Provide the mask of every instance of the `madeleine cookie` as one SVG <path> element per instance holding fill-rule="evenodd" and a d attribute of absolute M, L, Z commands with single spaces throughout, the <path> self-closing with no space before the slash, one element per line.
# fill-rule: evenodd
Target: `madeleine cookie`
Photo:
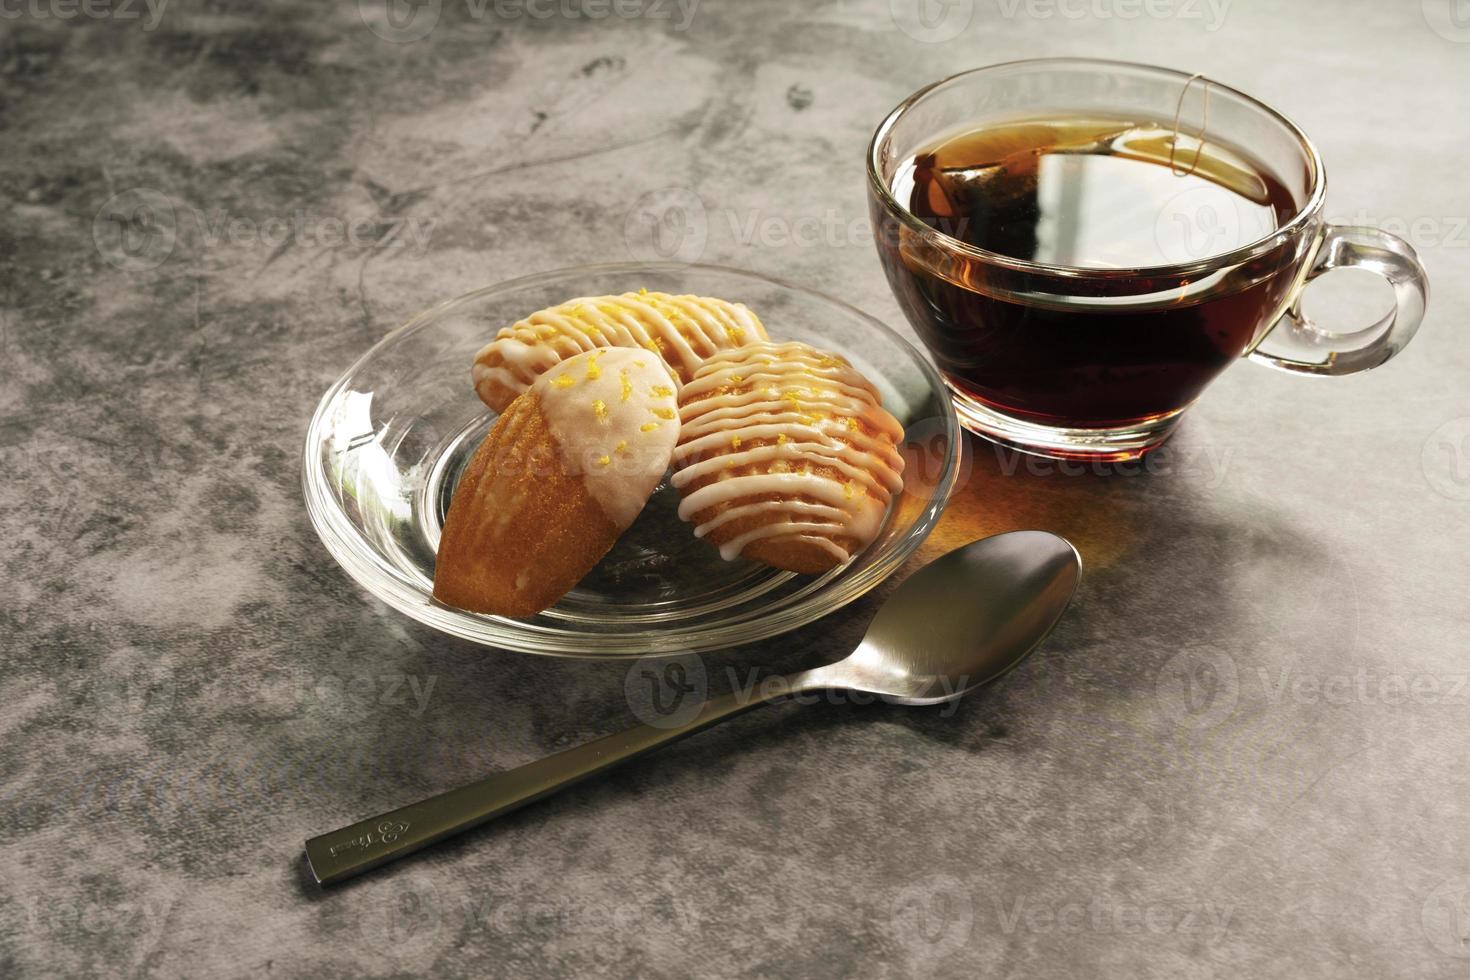
<path fill-rule="evenodd" d="M 511 616 L 529 616 L 553 604 L 593 568 L 636 517 L 666 472 L 678 434 L 676 383 L 661 360 L 647 351 L 609 348 L 586 352 L 561 362 L 510 404 L 476 452 L 454 492 L 439 546 L 433 595 L 442 602 L 472 611 Z"/>
<path fill-rule="evenodd" d="M 682 495 L 679 517 L 696 525 L 695 534 L 712 542 L 727 560 L 742 556 L 795 572 L 818 574 L 847 561 L 876 538 L 893 495 L 902 490 L 903 459 L 895 447 L 904 434 L 901 424 L 882 407 L 878 391 L 844 359 L 799 343 L 774 344 L 765 341 L 710 357 L 681 392 L 681 434 L 674 456 L 674 483 Z"/>
<path fill-rule="evenodd" d="M 477 394 L 492 410 L 501 411 L 540 375 L 562 361 L 587 350 L 610 347 L 646 349 L 658 355 L 681 382 L 689 380 L 705 358 L 717 352 L 766 338 L 766 332 L 757 317 L 742 304 L 689 295 L 676 296 L 642 290 L 621 295 L 577 298 L 538 312 L 502 330 L 475 357 L 471 375 Z"/>

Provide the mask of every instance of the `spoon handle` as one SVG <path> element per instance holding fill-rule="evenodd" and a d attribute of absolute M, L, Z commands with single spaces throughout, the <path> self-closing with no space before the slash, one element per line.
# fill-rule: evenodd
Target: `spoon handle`
<path fill-rule="evenodd" d="M 794 688 L 789 677 L 786 684 L 765 685 L 761 694 L 737 690 L 705 702 L 691 721 L 677 726 L 661 727 L 642 725 L 588 742 L 557 754 L 307 840 L 305 848 L 311 870 L 319 885 L 333 884 L 362 873 L 533 802 L 597 774 L 781 696 Z"/>

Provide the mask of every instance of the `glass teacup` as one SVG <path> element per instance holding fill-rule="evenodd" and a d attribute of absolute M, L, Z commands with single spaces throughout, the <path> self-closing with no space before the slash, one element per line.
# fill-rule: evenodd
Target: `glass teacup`
<path fill-rule="evenodd" d="M 966 428 L 1024 451 L 1064 458 L 1129 460 L 1160 445 L 1206 386 L 1242 355 L 1284 370 L 1315 375 L 1346 375 L 1382 364 L 1409 341 L 1423 317 L 1428 290 L 1424 271 L 1409 244 L 1383 231 L 1324 223 L 1325 174 L 1318 151 L 1300 129 L 1277 111 L 1218 82 L 1162 68 L 1099 60 L 1047 59 L 982 67 L 932 84 L 906 99 L 879 124 L 867 157 L 870 206 L 880 258 L 899 303 L 940 367 Z M 1305 318 L 1298 303 L 1307 281 L 1344 266 L 1373 270 L 1393 286 L 1395 309 L 1371 327 L 1337 330 Z"/>

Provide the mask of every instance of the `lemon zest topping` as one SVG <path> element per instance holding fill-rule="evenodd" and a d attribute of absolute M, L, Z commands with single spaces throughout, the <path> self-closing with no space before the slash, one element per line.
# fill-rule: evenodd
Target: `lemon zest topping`
<path fill-rule="evenodd" d="M 608 418 L 608 412 L 605 403 L 600 399 L 592 401 L 592 407 L 594 414 L 599 421 L 606 422 Z"/>
<path fill-rule="evenodd" d="M 629 373 L 627 369 L 621 369 L 620 373 L 621 389 L 620 400 L 626 402 L 632 393 L 633 387 L 629 377 Z"/>
<path fill-rule="evenodd" d="M 656 422 L 649 422 L 640 426 L 640 431 L 645 432 L 650 432 L 660 427 L 660 423 Z"/>
<path fill-rule="evenodd" d="M 569 387 L 575 384 L 576 380 L 568 374 L 561 374 L 552 379 L 551 384 L 556 387 L 561 388 Z"/>

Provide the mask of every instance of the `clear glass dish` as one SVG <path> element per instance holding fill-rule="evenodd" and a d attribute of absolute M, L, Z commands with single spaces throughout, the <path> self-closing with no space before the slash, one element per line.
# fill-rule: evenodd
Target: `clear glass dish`
<path fill-rule="evenodd" d="M 712 650 L 757 641 L 822 618 L 874 588 L 908 559 L 937 522 L 955 483 L 961 446 L 958 420 L 941 379 L 928 360 L 897 334 L 870 316 L 831 297 L 760 275 L 726 268 L 671 263 L 585 266 L 534 275 L 475 291 L 421 313 L 377 343 L 323 396 L 307 432 L 303 481 L 309 517 L 330 553 L 359 584 L 392 607 L 435 629 L 482 645 L 547 655 L 601 658 Z M 472 356 L 499 329 L 541 308 L 572 298 L 640 289 L 710 295 L 748 304 L 775 339 L 803 341 L 844 355 L 881 389 L 885 406 L 905 425 L 906 490 L 893 501 L 878 540 L 847 564 L 822 576 L 800 576 L 744 560 L 726 562 L 677 518 L 678 494 L 665 479 L 633 526 L 580 585 L 547 611 L 525 620 L 470 613 L 438 603 L 431 594 L 440 529 L 456 479 L 495 418 L 471 389 Z"/>

